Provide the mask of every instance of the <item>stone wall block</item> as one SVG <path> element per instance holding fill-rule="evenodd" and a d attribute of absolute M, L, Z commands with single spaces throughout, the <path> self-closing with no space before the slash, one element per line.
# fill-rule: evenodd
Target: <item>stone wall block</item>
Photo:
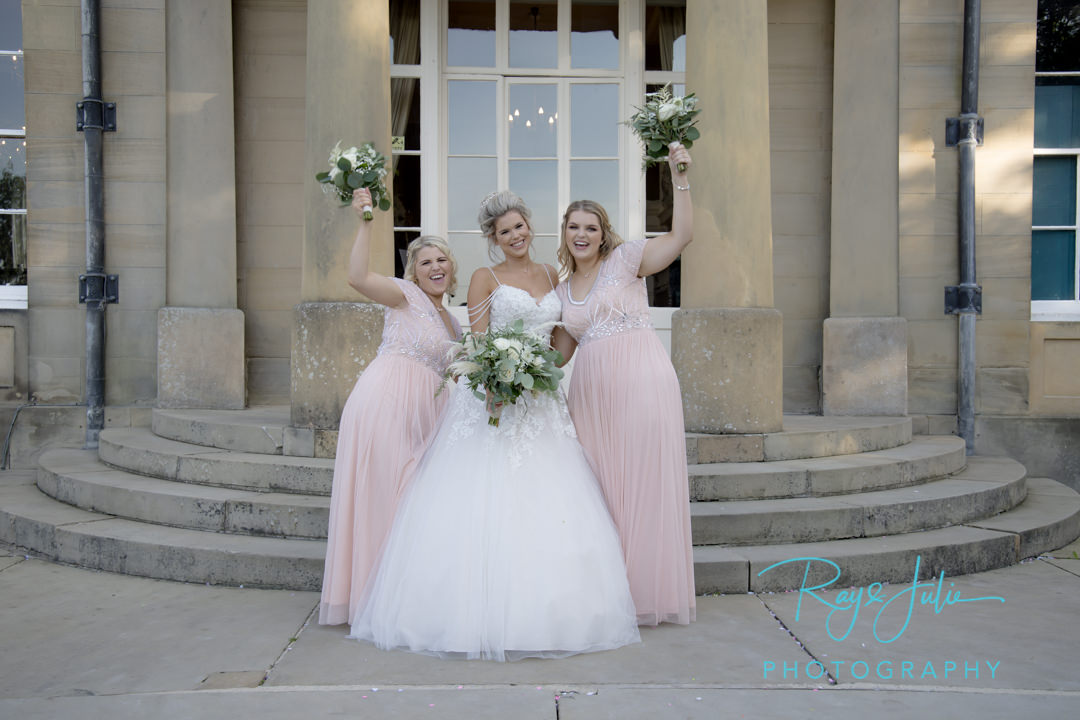
<path fill-rule="evenodd" d="M 907 415 L 907 321 L 902 317 L 871 317 L 867 318 L 829 318 L 824 323 L 823 349 L 824 353 L 822 377 L 823 391 L 823 414 L 828 415 Z"/>
<path fill-rule="evenodd" d="M 782 317 L 780 311 L 770 308 L 705 308 L 676 311 L 672 319 L 672 360 L 680 381 L 687 431 L 713 433 L 752 433 L 775 432 L 782 430 Z"/>
<path fill-rule="evenodd" d="M 302 303 L 296 306 L 296 320 L 292 336 L 291 397 L 291 424 L 296 427 L 313 427 L 317 429 L 336 429 L 347 397 L 360 374 L 373 359 L 381 340 L 384 308 L 380 305 L 369 303 L 328 302 L 324 303 Z"/>
<path fill-rule="evenodd" d="M 245 405 L 244 321 L 242 310 L 214 308 L 164 307 L 158 311 L 157 406 L 164 408 L 193 408 L 242 409 Z"/>

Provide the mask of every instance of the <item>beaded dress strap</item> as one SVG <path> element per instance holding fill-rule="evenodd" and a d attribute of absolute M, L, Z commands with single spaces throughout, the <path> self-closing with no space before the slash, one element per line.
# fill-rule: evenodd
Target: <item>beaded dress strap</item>
<path fill-rule="evenodd" d="M 471 324 L 488 310 L 492 302 L 495 293 L 502 284 L 492 269 L 489 266 L 488 269 L 497 284 L 497 288 L 490 293 L 487 297 L 474 308 L 468 308 L 468 318 Z"/>

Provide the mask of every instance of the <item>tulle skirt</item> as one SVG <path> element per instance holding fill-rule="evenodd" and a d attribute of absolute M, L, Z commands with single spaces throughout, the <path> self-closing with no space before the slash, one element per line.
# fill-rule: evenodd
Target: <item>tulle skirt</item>
<path fill-rule="evenodd" d="M 626 332 L 587 343 L 578 349 L 569 392 L 569 406 L 581 443 L 598 478 L 619 533 L 639 623 L 649 625 L 667 622 L 684 624 L 695 620 L 696 610 L 684 421 L 678 380 L 664 348 L 652 330 Z"/>
<path fill-rule="evenodd" d="M 400 355 L 376 356 L 360 377 L 344 406 L 340 424 L 329 514 L 328 540 L 318 623 L 331 625 L 352 622 L 389 530 L 403 489 L 437 427 L 437 423 L 452 388 L 435 397 L 442 378 L 425 366 Z"/>
<path fill-rule="evenodd" d="M 488 425 L 483 403 L 461 386 L 451 400 L 443 422 L 402 501 L 368 600 L 353 624 L 351 637 L 368 640 L 385 649 L 397 648 L 445 657 L 513 660 L 525 657 L 556 657 L 617 647 L 640 640 L 618 539 L 599 488 L 580 447 L 562 397 L 529 398 L 504 409 L 498 429 Z"/>

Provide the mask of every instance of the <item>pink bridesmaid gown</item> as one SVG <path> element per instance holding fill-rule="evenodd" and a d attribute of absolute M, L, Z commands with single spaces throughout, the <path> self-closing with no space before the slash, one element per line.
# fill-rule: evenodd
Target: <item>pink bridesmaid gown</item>
<path fill-rule="evenodd" d="M 651 324 L 645 282 L 638 274 L 646 240 L 621 244 L 602 262 L 595 284 L 583 299 L 573 299 L 567 281 L 558 285 L 565 327 L 579 343 L 568 396 L 569 409 L 582 444 L 599 481 L 619 533 L 639 624 L 650 625 L 666 622 L 685 624 L 695 620 L 696 611 L 684 421 L 679 385 L 674 369 Z"/>
<path fill-rule="evenodd" d="M 414 283 L 394 278 L 408 301 L 403 309 L 386 308 L 382 340 L 376 356 L 357 381 L 345 405 L 340 424 L 330 504 L 328 538 L 318 623 L 332 625 L 352 622 L 393 521 L 400 497 L 416 463 L 434 434 L 449 395 L 449 389 L 435 398 L 448 360 L 449 333 L 431 299 Z M 453 321 L 455 335 L 460 336 L 460 327 Z"/>

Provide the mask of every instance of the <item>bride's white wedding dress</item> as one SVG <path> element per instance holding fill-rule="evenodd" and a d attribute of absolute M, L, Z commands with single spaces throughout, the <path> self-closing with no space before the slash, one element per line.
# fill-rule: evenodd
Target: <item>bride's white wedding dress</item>
<path fill-rule="evenodd" d="M 397 648 L 439 656 L 511 660 L 527 657 L 553 657 L 614 648 L 640 640 L 619 540 L 598 484 L 583 454 L 562 396 L 525 397 L 503 409 L 498 427 L 489 426 L 484 404 L 465 387 L 457 387 L 442 423 L 403 498 L 368 598 L 352 625 L 350 637 L 368 640 L 385 649 Z M 554 290 L 538 302 L 523 289 L 500 284 L 490 299 L 490 325 L 495 330 L 523 318 L 527 330 L 559 319 L 562 307 Z"/>

